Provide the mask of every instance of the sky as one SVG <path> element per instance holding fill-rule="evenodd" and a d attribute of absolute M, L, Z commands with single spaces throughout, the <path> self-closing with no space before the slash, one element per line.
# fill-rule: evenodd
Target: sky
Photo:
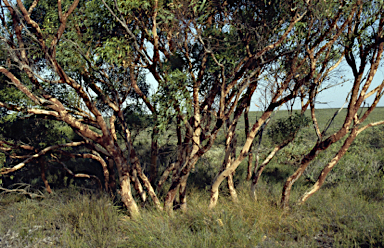
<path fill-rule="evenodd" d="M 352 87 L 352 83 L 353 77 L 352 70 L 345 64 L 340 65 L 342 69 L 337 76 L 344 76 L 342 77 L 350 80 L 348 82 L 338 86 L 333 87 L 324 91 L 320 93 L 316 99 L 318 103 L 314 106 L 317 108 L 339 108 L 343 106 L 347 99 L 346 99 Z M 373 80 L 368 92 L 373 89 L 377 87 L 384 79 L 384 68 L 383 63 L 378 69 Z M 365 101 L 370 105 L 371 105 L 375 97 L 375 93 Z M 384 99 L 381 99 L 378 106 L 384 106 Z M 297 106 L 297 109 L 301 107 Z M 344 106 L 347 107 L 347 104 Z"/>
<path fill-rule="evenodd" d="M 345 104 L 349 92 L 351 90 L 353 77 L 351 69 L 344 63 L 340 64 L 340 69 L 336 72 L 334 72 L 334 78 L 341 78 L 349 80 L 341 85 L 330 88 L 322 92 L 317 96 L 316 101 L 315 108 L 340 108 L 344 105 L 345 108 L 349 105 Z M 371 90 L 378 86 L 384 79 L 384 65 L 382 64 L 378 69 L 377 73 L 376 73 L 371 86 L 369 89 Z M 263 110 L 259 106 L 261 105 L 259 99 L 260 95 L 256 92 L 252 99 L 250 111 L 258 111 Z M 149 72 L 147 75 L 147 81 L 151 84 L 153 91 L 157 88 L 157 82 Z M 300 101 L 297 101 L 294 105 L 293 109 L 300 109 Z M 367 103 L 372 104 L 375 94 L 367 99 Z M 384 107 L 384 99 L 381 99 L 378 106 Z M 282 110 L 286 109 L 286 106 L 284 106 L 280 109 Z"/>

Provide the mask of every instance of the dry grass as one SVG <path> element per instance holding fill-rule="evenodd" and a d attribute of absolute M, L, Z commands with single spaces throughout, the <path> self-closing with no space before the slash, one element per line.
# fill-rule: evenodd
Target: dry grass
<path fill-rule="evenodd" d="M 357 187 L 344 184 L 334 188 L 325 189 L 316 197 L 311 198 L 305 206 L 294 206 L 288 211 L 281 210 L 277 203 L 279 198 L 278 190 L 271 190 L 267 184 L 261 184 L 258 190 L 259 199 L 256 203 L 249 198 L 247 189 L 243 188 L 239 190 L 239 204 L 235 204 L 226 197 L 220 197 L 218 207 L 213 210 L 207 210 L 208 194 L 197 190 L 192 190 L 189 195 L 189 209 L 186 213 L 175 212 L 173 216 L 150 209 L 142 209 L 142 219 L 132 220 L 105 195 L 92 196 L 74 191 L 59 192 L 42 200 L 34 200 L 12 194 L 2 195 L 0 199 L 0 229 L 0 247 L 199 247 L 384 247 L 384 209 L 382 201 L 374 201 L 364 198 Z"/>

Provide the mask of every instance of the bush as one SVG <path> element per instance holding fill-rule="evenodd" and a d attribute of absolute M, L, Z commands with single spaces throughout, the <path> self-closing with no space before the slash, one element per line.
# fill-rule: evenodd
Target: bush
<path fill-rule="evenodd" d="M 311 121 L 311 119 L 307 116 L 296 113 L 293 114 L 286 118 L 280 118 L 272 123 L 268 129 L 267 134 L 270 138 L 275 144 L 280 144 L 287 140 L 288 140 L 294 137 L 294 135 L 298 132 L 300 128 L 308 126 Z"/>

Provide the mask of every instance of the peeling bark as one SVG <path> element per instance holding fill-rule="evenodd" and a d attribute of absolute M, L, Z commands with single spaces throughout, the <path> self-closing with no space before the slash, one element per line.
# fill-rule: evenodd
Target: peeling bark
<path fill-rule="evenodd" d="M 251 179 L 252 175 L 252 169 L 253 155 L 252 150 L 253 146 L 253 142 L 249 150 L 248 159 L 247 175 L 246 180 L 248 181 Z M 247 137 L 249 133 L 249 117 L 248 115 L 250 107 L 250 102 L 248 102 L 248 106 L 245 110 L 244 113 L 245 133 L 245 137 Z"/>
<path fill-rule="evenodd" d="M 163 210 L 161 206 L 160 202 L 149 180 L 143 172 L 138 158 L 134 149 L 131 149 L 130 160 L 134 167 L 134 170 L 138 172 L 137 173 L 140 178 L 143 182 L 145 187 L 146 187 L 149 194 L 155 205 L 157 209 L 162 210 Z"/>
<path fill-rule="evenodd" d="M 382 125 L 384 124 L 384 121 L 378 121 L 380 122 L 371 123 L 359 129 L 355 127 L 348 136 L 341 147 L 338 152 L 326 166 L 324 167 L 317 180 L 311 189 L 304 193 L 300 199 L 299 198 L 298 204 L 303 204 L 310 197 L 319 190 L 322 185 L 323 185 L 328 174 L 345 154 L 348 150 L 350 146 L 358 135 L 363 131 L 368 128 L 373 126 Z"/>
<path fill-rule="evenodd" d="M 136 169 L 133 169 L 131 172 L 131 180 L 137 193 L 138 193 L 143 203 L 145 203 L 147 199 L 146 193 L 143 188 L 141 184 L 137 175 L 137 173 Z"/>

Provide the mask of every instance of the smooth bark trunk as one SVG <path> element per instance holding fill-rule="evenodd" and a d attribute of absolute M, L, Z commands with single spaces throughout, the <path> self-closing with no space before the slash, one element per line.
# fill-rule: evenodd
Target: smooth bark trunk
<path fill-rule="evenodd" d="M 275 146 L 275 147 L 267 157 L 268 158 L 265 158 L 263 162 L 257 170 L 255 174 L 251 183 L 251 195 L 254 200 L 257 201 L 256 188 L 256 186 L 266 165 L 270 162 L 277 152 L 281 149 L 280 146 Z M 255 168 L 256 170 L 256 167 Z"/>
<path fill-rule="evenodd" d="M 247 139 L 239 155 L 235 161 L 226 169 L 217 176 L 212 186 L 211 191 L 211 195 L 209 207 L 210 209 L 214 208 L 217 204 L 219 192 L 219 187 L 222 181 L 235 171 L 247 154 L 253 142 L 255 136 L 257 132 L 265 121 L 269 118 L 272 113 L 272 109 L 265 111 L 258 121 L 256 122 L 252 128 L 252 129 L 247 137 Z"/>
<path fill-rule="evenodd" d="M 354 128 L 351 133 L 345 141 L 341 148 L 340 148 L 338 152 L 332 159 L 324 168 L 318 178 L 318 179 L 311 189 L 303 194 L 303 196 L 299 199 L 298 204 L 302 204 L 311 196 L 318 191 L 323 184 L 328 174 L 334 167 L 345 154 L 349 148 L 353 141 L 354 141 L 358 134 L 358 132 L 357 128 Z"/>
<path fill-rule="evenodd" d="M 126 175 L 121 178 L 121 195 L 123 204 L 126 206 L 132 218 L 136 218 L 140 215 L 138 207 L 132 195 L 131 190 L 130 180 L 128 175 Z"/>
<path fill-rule="evenodd" d="M 301 166 L 287 179 L 282 191 L 281 206 L 283 208 L 289 208 L 289 201 L 292 185 L 298 180 L 310 163 L 310 162 L 314 160 L 318 154 L 320 152 L 327 149 L 331 145 L 339 140 L 346 135 L 347 131 L 349 130 L 349 126 L 352 120 L 348 120 L 339 131 L 334 134 L 322 142 L 318 142 L 310 152 L 306 155 L 304 157 L 301 162 Z M 346 120 L 349 117 L 347 116 Z"/>

